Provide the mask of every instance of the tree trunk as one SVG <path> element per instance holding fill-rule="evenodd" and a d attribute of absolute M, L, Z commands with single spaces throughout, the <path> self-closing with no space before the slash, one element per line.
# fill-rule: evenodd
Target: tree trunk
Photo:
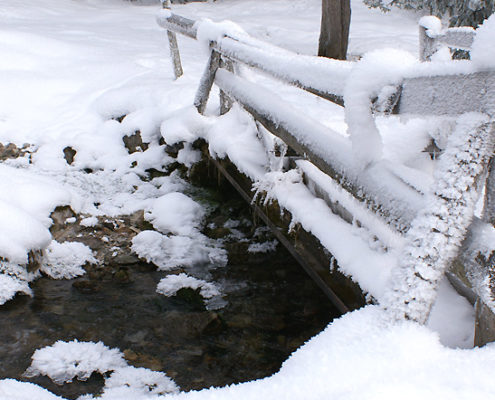
<path fill-rule="evenodd" d="M 320 56 L 337 59 L 346 60 L 351 12 L 350 5 L 350 0 L 322 0 L 322 15 L 318 54 Z"/>

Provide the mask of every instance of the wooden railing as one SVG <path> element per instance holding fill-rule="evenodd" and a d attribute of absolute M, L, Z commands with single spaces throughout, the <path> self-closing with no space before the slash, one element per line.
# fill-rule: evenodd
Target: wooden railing
<path fill-rule="evenodd" d="M 383 159 L 369 164 L 364 170 L 353 161 L 351 141 L 336 132 L 299 112 L 270 91 L 244 79 L 235 73 L 234 64 L 243 64 L 344 107 L 344 88 L 355 63 L 295 54 L 259 41 L 248 36 L 234 37 L 225 35 L 210 42 L 210 55 L 196 94 L 194 103 L 200 113 L 204 112 L 213 83 L 220 88 L 221 114 L 228 111 L 233 100 L 237 102 L 270 132 L 281 139 L 298 154 L 311 162 L 331 178 L 354 198 L 353 210 L 330 196 L 325 197 L 333 211 L 339 213 L 345 220 L 356 220 L 356 203 L 362 212 L 377 215 L 393 230 L 404 236 L 407 242 L 401 267 L 398 272 L 388 307 L 396 309 L 397 315 L 423 322 L 427 319 L 433 300 L 430 296 L 423 296 L 418 287 L 436 289 L 440 280 L 460 251 L 463 238 L 469 237 L 471 218 L 463 219 L 463 215 L 472 213 L 476 191 L 480 181 L 490 172 L 485 192 L 487 204 L 495 204 L 494 175 L 488 168 L 493 152 L 495 105 L 495 71 L 473 72 L 466 65 L 466 73 L 460 74 L 457 70 L 434 76 L 422 76 L 404 79 L 387 98 L 370 99 L 370 109 L 383 114 L 400 113 L 427 115 L 457 115 L 469 112 L 480 112 L 489 116 L 467 132 L 453 132 L 462 143 L 446 149 L 441 161 L 444 174 L 434 185 L 431 193 L 426 194 L 402 177 L 400 168 Z M 469 49 L 475 33 L 465 29 L 434 31 L 421 27 L 421 59 L 428 59 L 439 42 L 458 48 Z M 158 24 L 169 31 L 171 53 L 176 77 L 181 75 L 180 61 L 175 32 L 196 39 L 198 35 L 198 23 L 167 11 L 158 18 Z M 438 249 L 425 253 L 423 246 L 437 239 L 439 234 L 449 251 Z M 495 223 L 494 210 L 486 209 L 484 215 L 485 222 Z M 458 180 L 465 182 L 465 189 L 445 187 Z M 401 281 L 409 282 L 411 290 L 405 294 Z M 456 150 L 463 152 L 463 160 L 456 158 Z M 364 218 L 357 223 L 367 226 Z M 439 212 L 438 206 L 444 209 L 445 213 Z M 289 59 L 291 67 L 285 68 Z"/>
<path fill-rule="evenodd" d="M 421 20 L 419 28 L 420 42 L 420 57 L 421 61 L 429 61 L 432 55 L 439 50 L 442 45 L 453 49 L 458 49 L 467 51 L 471 50 L 472 45 L 475 35 L 475 30 L 470 27 L 443 28 L 440 19 L 430 16 Z"/>

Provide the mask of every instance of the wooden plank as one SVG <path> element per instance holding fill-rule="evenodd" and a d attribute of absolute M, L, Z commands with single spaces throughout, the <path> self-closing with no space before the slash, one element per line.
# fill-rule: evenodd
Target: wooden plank
<path fill-rule="evenodd" d="M 451 28 L 446 30 L 442 36 L 436 38 L 439 42 L 453 48 L 466 50 L 470 50 L 472 46 L 474 39 L 475 35 L 475 31 L 473 28 L 464 27 L 460 28 Z"/>
<path fill-rule="evenodd" d="M 259 62 L 252 58 L 246 57 L 247 52 L 255 53 L 260 50 L 256 48 L 253 44 L 246 44 L 232 38 L 227 37 L 221 40 L 224 44 L 212 42 L 211 47 L 223 55 L 234 61 L 240 62 L 251 67 L 262 71 L 284 82 L 303 89 L 318 96 L 340 105 L 344 104 L 342 93 L 334 93 L 331 91 L 318 88 L 317 85 L 308 84 L 303 76 L 299 77 L 286 75 L 275 68 L 271 68 L 271 65 L 287 62 L 287 59 L 275 54 L 264 54 L 264 56 L 269 58 L 268 62 Z M 160 26 L 166 29 L 183 34 L 193 39 L 197 39 L 197 29 L 195 25 L 196 21 L 173 14 L 167 18 L 158 18 L 157 21 Z M 322 80 L 325 76 L 328 81 L 337 80 L 338 84 L 342 82 L 342 76 L 336 78 L 330 71 L 326 71 L 320 67 L 312 66 L 309 61 L 304 69 L 305 76 L 319 76 Z M 345 61 L 330 60 L 319 57 L 302 56 L 284 49 L 278 50 L 297 58 L 306 57 L 313 60 L 316 64 L 333 63 L 340 63 L 343 65 L 349 65 L 349 62 Z M 226 44 L 237 47 L 235 51 L 226 46 Z"/>
<path fill-rule="evenodd" d="M 167 31 L 168 38 L 169 42 L 169 47 L 174 73 L 175 79 L 177 79 L 183 75 L 183 70 L 180 57 L 176 35 L 173 31 Z"/>
<path fill-rule="evenodd" d="M 297 87 L 342 106 L 344 106 L 343 93 L 336 93 L 337 90 L 331 91 L 312 84 L 308 83 L 304 76 L 300 76 L 296 73 L 288 74 L 273 66 L 275 66 L 289 62 L 287 58 L 276 53 L 268 53 L 251 45 L 239 41 L 232 38 L 227 37 L 218 43 L 213 43 L 213 47 L 223 55 L 235 61 L 259 70 L 283 82 Z M 313 65 L 309 61 L 302 70 L 306 76 L 318 76 L 320 80 L 324 80 L 341 83 L 347 77 L 350 72 L 350 67 L 347 71 L 344 67 L 349 66 L 350 62 L 337 60 L 325 60 L 320 57 L 303 56 L 284 50 L 283 51 L 295 59 L 305 57 L 312 60 L 318 64 L 328 63 L 328 68 L 327 70 L 320 65 Z M 345 76 L 336 76 L 330 67 L 330 63 L 341 65 L 340 74 Z"/>
<path fill-rule="evenodd" d="M 244 199 L 249 203 L 256 213 L 270 229 L 276 237 L 315 282 L 325 294 L 341 313 L 345 313 L 351 310 L 349 308 L 332 289 L 328 281 L 329 275 L 329 266 L 322 266 L 310 252 L 306 252 L 300 247 L 297 249 L 287 238 L 282 232 L 271 220 L 261 207 L 252 201 L 252 196 L 246 192 L 236 180 L 218 160 L 212 158 L 211 161 L 221 173 Z"/>
<path fill-rule="evenodd" d="M 200 81 L 196 94 L 194 101 L 194 105 L 197 109 L 200 114 L 204 113 L 209 96 L 215 77 L 215 75 L 219 67 L 220 63 L 220 55 L 216 50 L 212 50 L 206 67 Z"/>
<path fill-rule="evenodd" d="M 197 29 L 195 26 L 195 21 L 175 14 L 171 14 L 171 16 L 167 18 L 159 17 L 157 19 L 157 23 L 162 27 L 168 30 L 178 33 L 182 34 L 191 38 L 196 39 L 197 37 Z"/>
<path fill-rule="evenodd" d="M 175 79 L 177 79 L 183 75 L 183 71 L 181 63 L 180 55 L 175 32 L 171 31 L 172 30 L 167 30 L 167 34 L 169 43 L 169 49 L 173 67 Z M 162 7 L 166 10 L 170 10 L 171 6 L 170 4 L 170 0 L 162 1 Z"/>
<path fill-rule="evenodd" d="M 281 139 L 298 154 L 303 155 L 322 171 L 330 176 L 357 199 L 362 202 L 368 208 L 382 216 L 387 223 L 400 232 L 404 232 L 409 228 L 411 220 L 422 206 L 422 195 L 406 184 L 383 164 L 378 163 L 364 170 L 356 171 L 355 167 L 346 160 L 344 153 L 350 154 L 351 148 L 347 140 L 338 134 L 312 120 L 307 119 L 304 115 L 299 115 L 295 109 L 291 114 L 290 121 L 286 121 L 280 116 L 279 104 L 284 102 L 264 88 L 260 96 L 258 87 L 255 95 L 250 95 L 250 83 L 220 68 L 215 83 L 235 100 L 269 131 Z M 317 130 L 325 133 L 328 137 L 335 136 L 335 143 L 305 143 L 293 133 L 301 130 L 305 131 L 309 135 Z M 334 158 L 327 159 L 329 153 L 333 154 Z"/>
<path fill-rule="evenodd" d="M 495 70 L 464 74 L 411 78 L 404 81 L 396 112 L 401 113 L 424 115 L 457 115 L 469 112 L 481 112 L 495 117 Z"/>

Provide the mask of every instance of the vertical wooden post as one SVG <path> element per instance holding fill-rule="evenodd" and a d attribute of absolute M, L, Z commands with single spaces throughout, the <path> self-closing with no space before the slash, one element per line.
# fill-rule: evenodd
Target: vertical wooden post
<path fill-rule="evenodd" d="M 172 60 L 175 78 L 176 79 L 183 75 L 183 71 L 180 58 L 180 55 L 177 42 L 176 34 L 168 29 L 167 32 L 169 43 L 170 55 Z M 162 7 L 165 9 L 171 9 L 170 0 L 162 0 Z"/>
<path fill-rule="evenodd" d="M 420 61 L 431 61 L 431 56 L 435 53 L 436 49 L 436 40 L 430 37 L 427 33 L 427 28 L 419 24 L 419 55 Z"/>
<path fill-rule="evenodd" d="M 224 115 L 226 113 L 231 109 L 233 102 L 231 98 L 222 90 L 220 90 L 220 115 Z M 222 56 L 220 60 L 220 67 L 223 68 L 227 69 L 228 71 L 233 73 L 234 69 L 233 62 L 229 59 Z"/>
<path fill-rule="evenodd" d="M 220 61 L 221 55 L 216 51 L 212 49 L 206 68 L 201 78 L 200 82 L 194 101 L 194 105 L 197 109 L 200 114 L 204 113 L 209 96 L 215 77 L 216 72 L 220 65 Z"/>
<path fill-rule="evenodd" d="M 485 185 L 485 197 L 483 215 L 483 221 L 487 222 L 495 226 L 495 156 L 492 157 L 488 166 L 488 170 L 487 177 Z M 492 133 L 495 135 L 495 132 Z"/>

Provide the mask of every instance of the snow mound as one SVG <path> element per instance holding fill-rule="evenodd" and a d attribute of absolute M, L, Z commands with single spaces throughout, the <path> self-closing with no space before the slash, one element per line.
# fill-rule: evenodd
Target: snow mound
<path fill-rule="evenodd" d="M 476 35 L 473 43 L 471 53 L 470 51 L 471 60 L 479 66 L 483 68 L 491 67 L 491 68 L 495 67 L 495 14 L 484 21 L 484 22 L 476 31 Z"/>
<path fill-rule="evenodd" d="M 142 231 L 133 238 L 131 249 L 140 257 L 156 265 L 161 270 L 167 271 L 182 266 L 192 266 L 204 263 L 208 263 L 218 266 L 224 266 L 227 262 L 227 255 L 225 250 L 217 246 L 215 242 L 207 238 L 198 232 L 191 236 L 167 236 L 155 231 Z"/>
<path fill-rule="evenodd" d="M 69 242 L 59 243 L 53 240 L 46 250 L 42 265 L 40 269 L 50 277 L 56 279 L 70 279 L 84 274 L 85 270 L 81 267 L 88 262 L 94 264 L 98 262 L 94 257 L 91 249 L 82 243 L 76 242 Z"/>
<path fill-rule="evenodd" d="M 51 242 L 51 235 L 47 228 L 37 219 L 20 208 L 4 201 L 0 199 L 0 257 L 19 264 L 27 264 L 28 260 L 28 252 L 31 250 L 37 250 L 45 248 Z"/>
<path fill-rule="evenodd" d="M 31 295 L 32 293 L 27 281 L 23 280 L 4 274 L 0 274 L 0 305 L 4 304 L 11 299 L 19 292 Z"/>
<path fill-rule="evenodd" d="M 156 229 L 163 233 L 172 233 L 182 235 L 186 235 L 192 232 L 200 223 L 204 215 L 203 208 L 196 202 L 180 192 L 171 192 L 155 200 L 150 212 L 146 214 L 146 219 L 151 222 Z"/>
<path fill-rule="evenodd" d="M 153 398 L 170 393 L 178 393 L 179 389 L 175 382 L 164 373 L 142 368 L 137 368 L 129 366 L 115 370 L 110 377 L 105 380 L 105 385 L 103 393 L 98 399 L 104 400 L 117 399 L 133 399 L 142 396 L 146 398 Z"/>
<path fill-rule="evenodd" d="M 173 296 L 182 288 L 192 288 L 193 290 L 200 289 L 201 296 L 207 299 L 220 295 L 220 292 L 217 287 L 213 284 L 200 279 L 195 278 L 184 273 L 181 273 L 177 275 L 170 275 L 162 279 L 157 286 L 157 292 L 166 296 Z"/>
<path fill-rule="evenodd" d="M 46 375 L 56 383 L 59 384 L 70 382 L 75 378 L 82 380 L 87 380 L 93 372 L 103 373 L 121 368 L 127 365 L 121 352 L 117 349 L 111 349 L 100 342 L 80 342 L 76 340 L 69 342 L 58 341 L 52 345 L 35 351 L 32 357 L 32 362 L 25 374 L 28 378 L 40 375 Z"/>

